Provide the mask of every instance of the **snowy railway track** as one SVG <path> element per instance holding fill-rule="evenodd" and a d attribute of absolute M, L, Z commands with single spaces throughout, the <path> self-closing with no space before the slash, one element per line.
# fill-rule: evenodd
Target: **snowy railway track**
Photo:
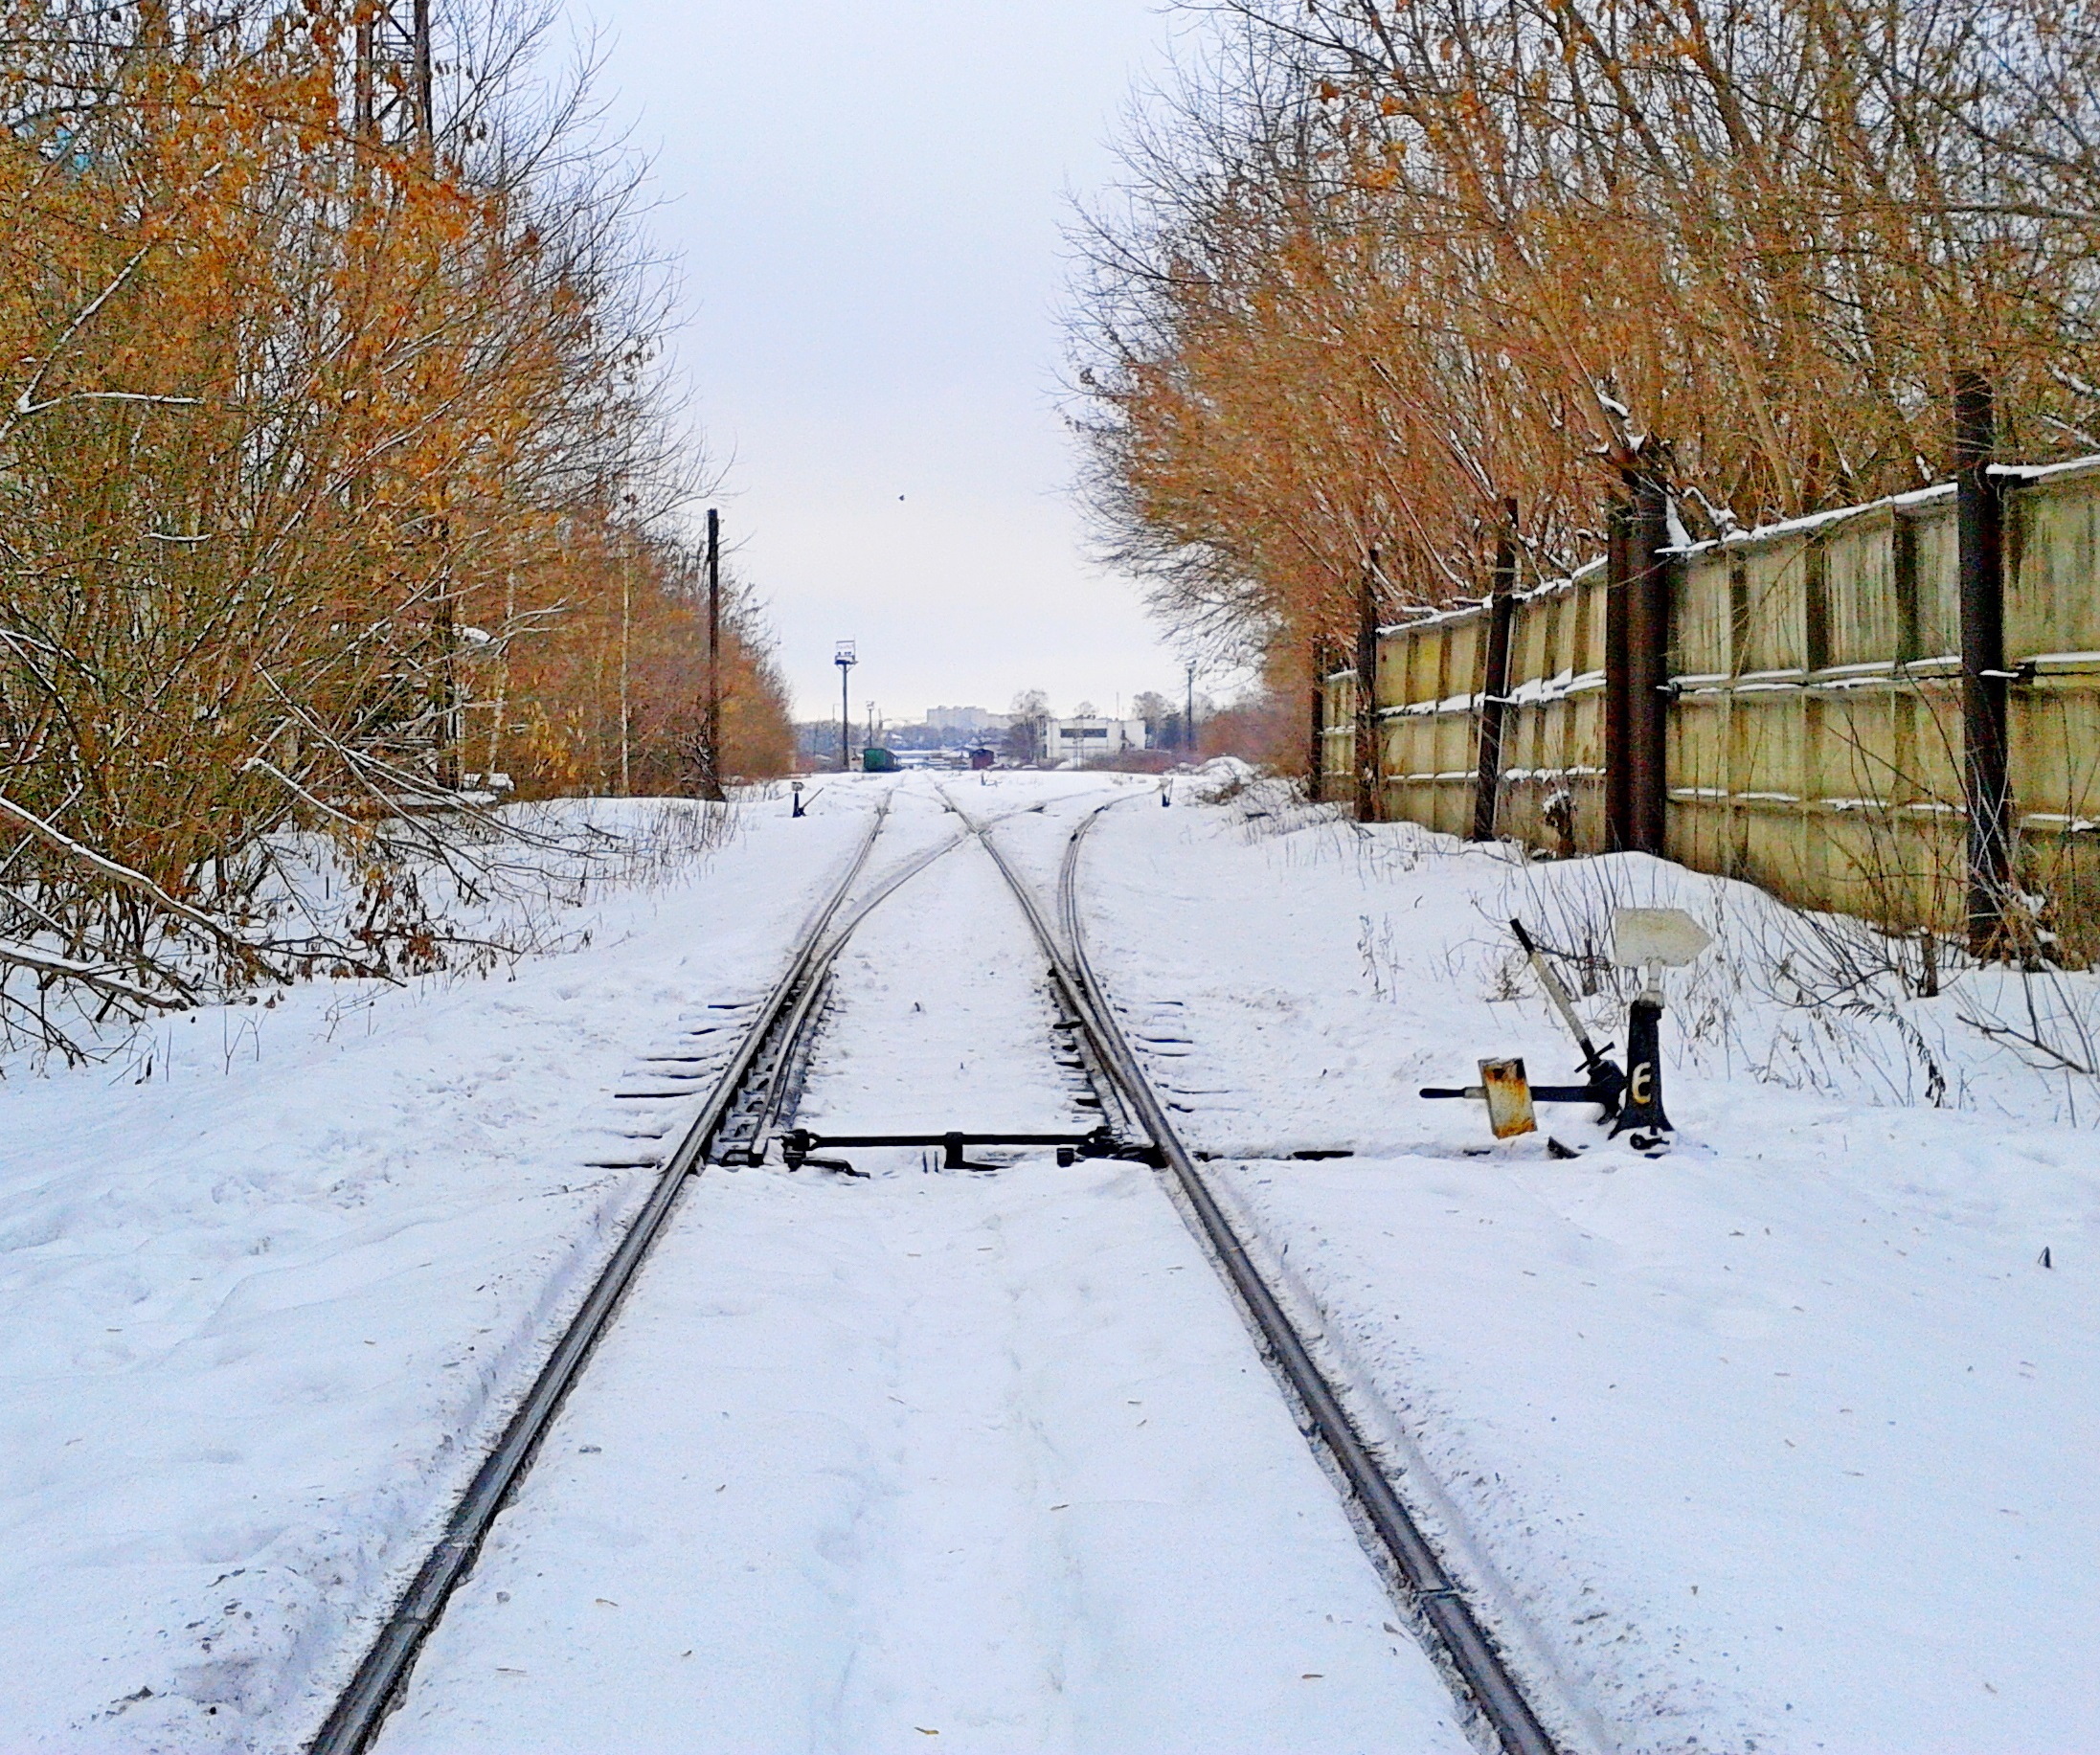
<path fill-rule="evenodd" d="M 1068 840 L 1056 888 L 1060 935 L 993 834 L 1003 818 L 977 821 L 941 795 L 964 829 L 909 856 L 855 898 L 895 796 L 888 792 L 842 877 L 804 928 L 781 978 L 760 1006 L 701 1111 L 665 1161 L 647 1202 L 624 1237 L 310 1745 L 310 1755 L 359 1755 L 372 1747 L 456 1587 L 468 1575 L 498 1515 L 511 1502 L 563 1406 L 693 1176 L 707 1165 L 758 1166 L 780 1145 L 790 1164 L 826 1165 L 826 1145 L 946 1143 L 948 1166 L 961 1165 L 961 1141 L 1058 1145 L 1060 1164 L 1079 1156 L 1140 1159 L 1164 1172 L 1175 1205 L 1230 1290 L 1295 1413 L 1298 1427 L 1344 1492 L 1362 1541 L 1462 1709 L 1508 1755 L 1556 1755 L 1556 1747 L 1446 1567 L 1424 1536 L 1177 1134 L 1123 1033 L 1084 943 L 1076 874 L 1086 833 L 1105 806 L 1089 812 Z M 1084 1081 L 1101 1123 L 1086 1135 L 825 1136 L 784 1127 L 794 1117 L 840 956 L 874 910 L 937 860 L 974 840 L 989 856 L 1024 915 L 1048 969 L 1065 1066 Z"/>
<path fill-rule="evenodd" d="M 1304 1416 L 1306 1436 L 1323 1451 L 1418 1624 L 1434 1643 L 1441 1666 L 1508 1755 L 1554 1755 L 1555 1747 L 1517 1679 L 1389 1478 L 1279 1299 L 1254 1263 L 1198 1164 L 1185 1147 L 1125 1037 L 1088 953 L 1079 906 L 1077 869 L 1087 832 L 1110 804 L 1088 813 L 1069 839 L 1059 871 L 1058 901 L 1063 945 L 1044 917 L 1036 899 L 992 839 L 989 825 L 971 824 L 1021 903 L 1067 1006 L 1088 1034 L 1095 1061 L 1131 1109 L 1177 1189 L 1201 1240 L 1239 1303 L 1273 1368 Z"/>
<path fill-rule="evenodd" d="M 471 1567 L 490 1526 L 531 1464 L 535 1451 L 660 1233 L 688 1180 L 702 1166 L 711 1143 L 784 1019 L 807 1014 L 808 997 L 838 949 L 824 935 L 868 863 L 890 809 L 886 797 L 836 886 L 805 924 L 784 971 L 699 1115 L 665 1160 L 653 1190 L 547 1360 L 508 1425 L 460 1499 L 443 1531 L 309 1745 L 310 1755 L 357 1755 L 369 1746 L 456 1586 Z M 926 863 L 924 857 L 877 893 L 877 899 Z"/>

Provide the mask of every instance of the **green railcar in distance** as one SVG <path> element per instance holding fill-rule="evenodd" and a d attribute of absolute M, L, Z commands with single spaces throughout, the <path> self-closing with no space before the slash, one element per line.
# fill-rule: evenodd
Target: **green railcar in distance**
<path fill-rule="evenodd" d="M 894 754 L 888 749 L 869 747 L 863 751 L 863 770 L 868 773 L 892 773 L 897 771 L 898 765 Z"/>

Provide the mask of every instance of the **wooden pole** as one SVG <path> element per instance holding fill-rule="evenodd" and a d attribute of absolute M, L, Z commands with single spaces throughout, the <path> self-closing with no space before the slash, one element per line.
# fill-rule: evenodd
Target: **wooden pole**
<path fill-rule="evenodd" d="M 1644 469 L 1632 478 L 1628 538 L 1626 706 L 1630 764 L 1629 845 L 1660 858 L 1665 852 L 1666 831 L 1670 615 L 1668 568 L 1662 553 L 1668 543 L 1666 488 L 1659 475 Z"/>
<path fill-rule="evenodd" d="M 1983 374 L 1967 371 L 1956 375 L 1953 388 L 1954 445 L 1968 869 L 1967 902 L 1970 946 L 1978 956 L 2005 953 L 2011 879 L 2011 817 L 2007 751 L 2007 681 L 2003 630 L 2002 496 L 1990 469 L 1995 447 L 1995 416 L 1992 386 Z"/>
<path fill-rule="evenodd" d="M 710 507 L 707 514 L 708 636 L 708 678 L 704 728 L 703 797 L 711 800 L 723 800 L 720 759 L 721 713 L 719 521 L 717 509 Z"/>
<path fill-rule="evenodd" d="M 1379 766 L 1376 686 L 1378 624 L 1376 585 L 1379 569 L 1379 550 L 1373 545 L 1367 551 L 1361 578 L 1356 662 L 1355 762 L 1356 774 L 1356 813 L 1358 821 L 1369 822 L 1379 821 Z"/>
<path fill-rule="evenodd" d="M 1629 636 L 1630 509 L 1622 499 L 1615 497 L 1607 510 L 1606 616 L 1606 676 L 1604 714 L 1605 844 L 1608 851 L 1623 850 L 1634 844 L 1630 750 Z"/>
<path fill-rule="evenodd" d="M 621 610 L 619 693 L 620 740 L 619 745 L 619 778 L 620 796 L 628 796 L 630 776 L 630 721 L 629 670 L 633 551 L 633 538 L 630 532 L 623 547 Z"/>
<path fill-rule="evenodd" d="M 1507 700 L 1517 567 L 1516 538 L 1518 504 L 1514 498 L 1503 499 L 1503 528 L 1498 541 L 1488 610 L 1488 640 L 1482 677 L 1479 727 L 1479 764 L 1472 840 L 1482 842 L 1494 840 L 1501 768 L 1502 748 Z"/>
<path fill-rule="evenodd" d="M 1307 796 L 1312 802 L 1321 801 L 1324 751 L 1325 722 L 1325 650 L 1323 641 L 1316 638 L 1311 644 L 1309 655 L 1310 681 L 1309 695 L 1309 750 Z"/>

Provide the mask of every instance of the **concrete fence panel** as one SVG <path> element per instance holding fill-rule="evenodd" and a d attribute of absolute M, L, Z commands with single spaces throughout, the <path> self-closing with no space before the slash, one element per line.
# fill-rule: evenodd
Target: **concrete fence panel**
<path fill-rule="evenodd" d="M 1964 931 L 1967 855 L 1955 490 L 1948 484 L 1670 552 L 1665 849 L 1690 867 L 1751 880 L 1799 904 L 1858 913 L 1900 930 Z M 2100 958 L 2100 457 L 2047 468 L 1995 471 L 2002 497 L 2010 776 L 2017 829 L 2016 881 L 2033 896 L 2040 923 L 2078 961 Z M 1496 833 L 1563 856 L 1606 848 L 1606 577 L 1600 562 L 1516 593 L 1504 725 L 1493 808 Z M 1475 823 L 1489 612 L 1482 603 L 1420 615 L 1379 631 L 1376 686 L 1379 814 L 1463 836 Z M 1323 794 L 1351 798 L 1357 678 L 1338 669 L 1324 679 Z"/>

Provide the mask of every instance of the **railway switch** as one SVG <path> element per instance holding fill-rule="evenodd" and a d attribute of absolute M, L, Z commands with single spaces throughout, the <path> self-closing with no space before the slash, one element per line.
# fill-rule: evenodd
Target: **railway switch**
<path fill-rule="evenodd" d="M 1521 1060 L 1480 1061 L 1481 1084 L 1460 1088 L 1422 1087 L 1421 1097 L 1484 1099 L 1496 1137 L 1504 1138 L 1534 1130 L 1533 1103 L 1595 1103 L 1614 1136 L 1625 1133 L 1636 1149 L 1652 1154 L 1665 1148 L 1673 1129 L 1663 1108 L 1660 1030 L 1662 1012 L 1661 969 L 1690 964 L 1708 945 L 1711 937 L 1686 913 L 1675 909 L 1615 909 L 1613 917 L 1613 963 L 1645 971 L 1644 985 L 1628 1009 L 1627 1068 L 1622 1071 L 1590 1038 L 1560 978 L 1521 921 L 1511 920 L 1511 930 L 1552 1004 L 1575 1041 L 1588 1080 L 1581 1086 L 1527 1085 Z"/>
<path fill-rule="evenodd" d="M 1159 1149 L 1149 1143 L 1135 1145 L 1120 1139 L 1105 1124 L 1083 1134 L 994 1133 L 954 1130 L 921 1133 L 873 1134 L 820 1134 L 799 1125 L 779 1136 L 783 1160 L 790 1170 L 811 1165 L 822 1168 L 844 1168 L 845 1160 L 818 1158 L 820 1150 L 857 1147 L 934 1146 L 942 1149 L 944 1169 L 994 1170 L 1003 1166 L 967 1159 L 966 1149 L 979 1146 L 1053 1147 L 1056 1163 L 1069 1168 L 1081 1158 L 1108 1158 L 1158 1163 Z"/>
<path fill-rule="evenodd" d="M 1665 1144 L 1673 1128 L 1662 1106 L 1660 1027 L 1664 1005 L 1660 983 L 1662 968 L 1689 965 L 1711 942 L 1710 937 L 1687 913 L 1676 909 L 1616 909 L 1613 920 L 1613 961 L 1618 966 L 1644 970 L 1644 987 L 1629 1007 L 1627 1086 L 1613 1134 L 1627 1133 L 1637 1149 L 1650 1152 Z"/>

